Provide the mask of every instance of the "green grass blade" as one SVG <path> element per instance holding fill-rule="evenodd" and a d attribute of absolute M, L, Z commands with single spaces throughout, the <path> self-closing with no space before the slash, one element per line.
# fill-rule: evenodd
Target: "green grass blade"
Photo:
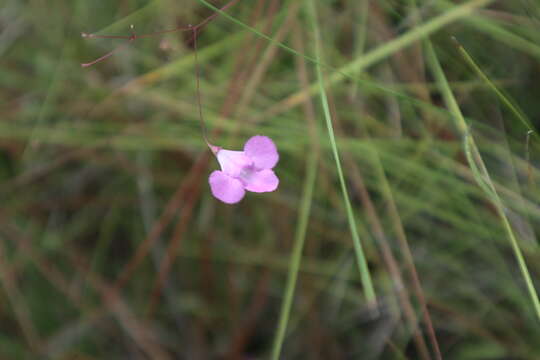
<path fill-rule="evenodd" d="M 473 173 L 475 179 L 479 185 L 485 192 L 496 208 L 519 266 L 521 272 L 525 282 L 538 319 L 540 320 L 540 302 L 537 294 L 529 271 L 516 237 L 509 221 L 506 215 L 504 205 L 498 194 L 481 157 L 473 137 L 469 134 L 467 125 L 451 89 L 433 48 L 430 42 L 426 40 L 426 55 L 428 63 L 440 87 L 444 99 L 447 106 L 451 112 L 458 128 L 467 145 L 465 149 L 468 161 Z"/>
<path fill-rule="evenodd" d="M 319 154 L 318 151 L 312 150 L 308 158 L 307 165 L 307 175 L 304 184 L 304 188 L 300 208 L 299 217 L 296 229 L 294 247 L 291 255 L 286 289 L 280 312 L 280 317 L 277 330 L 274 339 L 271 358 L 275 360 L 279 359 L 289 320 L 300 265 L 311 208 L 312 199 L 315 185 Z"/>
<path fill-rule="evenodd" d="M 332 119 L 329 108 L 322 71 L 318 59 L 320 58 L 321 50 L 320 46 L 321 38 L 317 22 L 317 15 L 315 6 L 311 0 L 306 0 L 309 17 L 314 32 L 315 40 L 315 58 L 318 60 L 315 66 L 318 82 L 320 97 L 332 150 L 339 179 L 349 225 L 362 283 L 364 289 L 367 302 L 371 305 L 376 305 L 376 297 L 371 278 L 356 226 L 354 214 L 349 197 L 347 188 L 342 168 L 332 123 Z"/>
<path fill-rule="evenodd" d="M 530 121 L 527 117 L 510 98 L 501 91 L 489 78 L 481 69 L 477 64 L 472 57 L 460 43 L 454 38 L 460 54 L 468 64 L 476 73 L 499 98 L 502 102 L 527 129 L 527 130 L 532 131 L 535 136 L 538 137 L 537 131 L 533 126 Z"/>

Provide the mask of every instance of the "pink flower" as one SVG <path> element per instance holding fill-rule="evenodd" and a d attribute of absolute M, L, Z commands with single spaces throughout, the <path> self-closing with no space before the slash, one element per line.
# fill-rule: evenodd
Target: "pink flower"
<path fill-rule="evenodd" d="M 245 195 L 245 190 L 253 192 L 270 192 L 276 190 L 280 181 L 272 169 L 277 164 L 279 157 L 275 144 L 269 137 L 257 135 L 252 137 L 245 143 L 243 151 L 237 151 L 225 150 L 216 146 L 210 145 L 211 149 L 216 156 L 221 167 L 221 171 L 217 170 L 212 172 L 209 177 L 209 182 L 212 193 L 216 198 L 226 203 L 231 204 L 239 202 Z"/>

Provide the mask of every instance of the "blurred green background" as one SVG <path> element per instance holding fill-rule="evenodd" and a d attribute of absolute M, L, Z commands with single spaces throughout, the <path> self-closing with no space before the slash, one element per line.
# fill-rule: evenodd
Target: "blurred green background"
<path fill-rule="evenodd" d="M 0 5 L 0 359 L 540 359 L 540 313 L 535 290 L 540 269 L 538 239 L 540 212 L 538 119 L 540 115 L 540 2 L 533 0 L 387 0 L 239 0 L 201 28 L 197 39 L 202 108 L 213 144 L 239 150 L 250 136 L 264 134 L 276 141 L 281 157 L 276 170 L 281 182 L 276 193 L 250 194 L 234 207 L 212 198 L 207 181 L 210 172 L 220 167 L 201 137 L 196 86 L 197 73 L 191 31 L 132 40 L 81 38 L 81 32 L 104 35 L 138 35 L 202 22 L 227 3 L 221 0 L 135 0 L 103 1 L 63 0 L 3 0 Z M 90 67 L 80 67 L 120 46 L 112 56 Z M 363 252 L 367 267 L 356 266 Z M 344 174 L 340 178 L 335 148 Z"/>

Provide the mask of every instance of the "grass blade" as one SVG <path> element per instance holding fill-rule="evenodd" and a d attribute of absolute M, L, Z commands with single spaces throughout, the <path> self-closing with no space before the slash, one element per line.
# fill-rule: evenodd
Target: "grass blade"
<path fill-rule="evenodd" d="M 316 173 L 318 161 L 318 152 L 312 150 L 308 158 L 307 165 L 307 175 L 304 184 L 304 188 L 300 208 L 299 217 L 296 229 L 295 236 L 294 245 L 290 260 L 287 283 L 284 299 L 282 303 L 278 325 L 273 345 L 271 359 L 275 360 L 279 359 L 279 357 L 285 336 L 298 275 L 305 239 L 311 207 L 312 200 L 316 178 Z"/>
<path fill-rule="evenodd" d="M 488 86 L 499 98 L 502 102 L 514 115 L 523 125 L 537 137 L 538 137 L 537 131 L 533 126 L 530 121 L 527 117 L 510 98 L 501 91 L 489 78 L 481 69 L 477 64 L 472 57 L 466 50 L 457 40 L 456 38 L 453 38 L 458 48 L 460 54 L 468 64 L 476 73 Z"/>
<path fill-rule="evenodd" d="M 317 15 L 315 6 L 311 0 L 306 0 L 309 18 L 314 32 L 315 40 L 315 57 L 317 61 L 315 65 L 318 82 L 320 97 L 332 150 L 345 206 L 356 257 L 359 269 L 362 285 L 364 289 L 367 302 L 371 305 L 376 305 L 376 297 L 364 252 L 361 244 L 356 226 L 353 209 L 350 201 L 335 137 L 328 101 L 326 93 L 326 89 L 319 60 L 321 53 L 320 43 L 321 39 L 317 21 Z"/>
<path fill-rule="evenodd" d="M 526 284 L 534 308 L 539 321 L 540 319 L 540 302 L 533 283 L 532 279 L 516 237 L 505 212 L 505 208 L 499 196 L 491 179 L 479 152 L 473 137 L 469 134 L 468 127 L 450 87 L 434 50 L 430 42 L 426 40 L 426 54 L 427 60 L 435 77 L 438 82 L 446 104 L 452 114 L 458 128 L 465 142 L 465 152 L 474 177 L 478 184 L 483 190 L 496 208 L 519 266 L 521 272 Z"/>

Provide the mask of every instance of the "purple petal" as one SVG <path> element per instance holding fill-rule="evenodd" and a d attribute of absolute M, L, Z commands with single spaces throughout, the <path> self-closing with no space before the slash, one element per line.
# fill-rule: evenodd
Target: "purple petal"
<path fill-rule="evenodd" d="M 243 151 L 236 151 L 226 150 L 220 149 L 217 153 L 217 158 L 223 171 L 231 176 L 236 177 L 244 171 L 244 169 L 252 165 L 253 163 L 251 159 L 245 155 Z"/>
<path fill-rule="evenodd" d="M 273 171 L 269 169 L 265 169 L 260 171 L 254 172 L 247 178 L 244 178 L 245 182 L 245 189 L 252 192 L 270 192 L 276 190 L 279 184 L 279 180 Z"/>
<path fill-rule="evenodd" d="M 233 204 L 238 202 L 245 196 L 245 191 L 242 183 L 238 180 L 228 175 L 222 171 L 216 170 L 211 173 L 209 177 L 209 182 L 211 189 L 212 194 L 218 199 L 224 202 L 229 204 Z"/>
<path fill-rule="evenodd" d="M 247 156 L 253 160 L 255 166 L 259 169 L 270 169 L 274 167 L 277 163 L 279 159 L 279 155 L 275 144 L 270 138 L 265 136 L 258 135 L 252 137 L 245 143 L 244 148 L 244 152 Z"/>

